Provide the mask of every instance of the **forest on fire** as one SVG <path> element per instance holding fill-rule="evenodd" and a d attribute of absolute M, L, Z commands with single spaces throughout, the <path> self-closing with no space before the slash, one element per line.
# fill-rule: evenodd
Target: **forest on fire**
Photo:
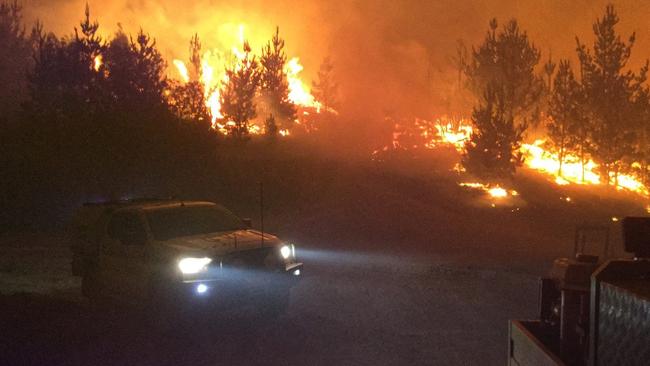
<path fill-rule="evenodd" d="M 648 61 L 636 72 L 627 67 L 635 41 L 635 33 L 625 39 L 615 31 L 619 18 L 613 5 L 608 5 L 603 15 L 593 25 L 594 40 L 592 48 L 576 36 L 576 64 L 569 59 L 554 60 L 550 55 L 543 61 L 542 53 L 514 18 L 501 25 L 493 18 L 482 43 L 469 49 L 460 41 L 453 59 L 458 75 L 458 89 L 468 91 L 475 102 L 469 119 L 440 118 L 436 121 L 416 119 L 412 122 L 401 120 L 397 123 L 392 148 L 383 151 L 407 150 L 417 147 L 433 147 L 446 142 L 455 145 L 461 155 L 462 169 L 488 183 L 508 181 L 522 165 L 553 175 L 559 184 L 597 184 L 620 188 L 624 187 L 647 195 L 646 185 L 649 181 L 650 91 L 647 84 Z"/>
<path fill-rule="evenodd" d="M 476 129 L 468 144 L 464 162 L 466 167 L 480 175 L 504 176 L 514 173 L 514 168 L 522 163 L 522 158 L 518 151 L 527 127 L 542 123 L 553 149 L 559 155 L 558 175 L 562 176 L 563 163 L 569 155 L 577 156 L 583 166 L 590 157 L 600 166 L 602 183 L 617 185 L 619 173 L 633 173 L 648 183 L 650 115 L 650 93 L 647 84 L 648 61 L 637 73 L 626 68 L 635 40 L 634 33 L 626 40 L 615 32 L 619 19 L 613 6 L 608 5 L 604 15 L 593 24 L 595 39 L 592 49 L 576 37 L 576 49 L 579 65 L 573 65 L 566 58 L 555 62 L 550 58 L 541 66 L 541 75 L 536 72 L 541 60 L 541 53 L 513 19 L 499 30 L 496 20 L 492 21 L 484 43 L 474 49 L 469 60 L 461 59 L 468 86 L 481 100 L 471 117 Z"/>
<path fill-rule="evenodd" d="M 38 21 L 29 32 L 22 21 L 22 7 L 16 2 L 2 2 L 0 6 L 1 81 L 0 112 L 2 147 L 2 199 L 7 208 L 2 221 L 29 226 L 29 218 L 40 216 L 44 206 L 75 205 L 81 202 L 51 202 L 53 197 L 114 199 L 121 198 L 135 186 L 144 186 L 145 181 L 158 188 L 160 180 L 173 182 L 206 173 L 206 166 L 226 159 L 215 150 L 240 152 L 252 135 L 261 135 L 262 150 L 273 145 L 276 139 L 287 135 L 314 132 L 317 124 L 334 117 L 336 86 L 331 77 L 332 65 L 325 59 L 318 81 L 313 83 L 313 93 L 319 101 L 306 106 L 290 100 L 284 44 L 278 28 L 257 58 L 244 39 L 241 54 L 234 54 L 225 62 L 224 81 L 217 86 L 210 85 L 202 79 L 201 44 L 198 35 L 192 36 L 190 43 L 188 80 L 175 80 L 168 77 L 167 63 L 157 48 L 155 39 L 142 29 L 135 35 L 127 34 L 120 26 L 111 38 L 103 38 L 98 34 L 99 23 L 92 20 L 88 5 L 83 19 L 71 34 L 60 37 L 48 31 Z M 237 169 L 234 159 L 219 169 Z M 216 111 L 211 97 L 219 86 Z M 253 120 L 262 121 L 262 126 L 252 124 Z"/>
<path fill-rule="evenodd" d="M 29 226 L 33 217 L 43 215 L 42 202 L 68 209 L 87 197 L 114 198 L 154 182 L 163 188 L 152 191 L 184 191 L 177 188 L 206 174 L 237 176 L 247 163 L 245 155 L 252 150 L 265 157 L 288 135 L 292 141 L 316 141 L 332 150 L 343 149 L 343 141 L 355 143 L 357 125 L 343 122 L 349 117 L 338 114 L 336 70 L 329 59 L 324 60 L 307 101 L 291 95 L 295 64 L 287 58 L 279 28 L 258 53 L 244 40 L 216 70 L 217 82 L 207 82 L 213 70 L 202 60 L 202 42 L 196 34 L 189 41 L 188 62 L 172 60 L 181 76 L 179 81 L 169 76 L 169 62 L 163 58 L 154 38 L 142 30 L 133 36 L 119 27 L 112 37 L 102 38 L 87 6 L 82 22 L 68 35 L 58 36 L 37 23 L 29 31 L 22 19 L 22 8 L 15 2 L 0 3 L 0 84 L 0 124 L 2 179 L 3 222 L 16 226 Z M 634 72 L 627 67 L 635 41 L 634 33 L 625 39 L 615 31 L 620 18 L 611 4 L 593 25 L 594 37 L 593 47 L 576 37 L 577 64 L 567 59 L 546 58 L 515 19 L 499 24 L 496 19 L 491 21 L 483 42 L 469 49 L 460 42 L 453 58 L 458 74 L 458 86 L 472 94 L 474 107 L 468 125 L 452 127 L 465 134 L 451 142 L 459 143 L 462 169 L 485 183 L 508 181 L 527 158 L 526 140 L 542 137 L 544 148 L 554 154 L 557 165 L 555 175 L 561 178 L 567 165 L 580 165 L 585 182 L 585 167 L 595 163 L 600 184 L 618 187 L 620 177 L 632 177 L 644 188 L 650 180 L 650 89 L 647 84 L 648 62 Z M 424 120 L 416 120 L 415 131 L 426 136 L 448 133 L 422 126 Z M 392 147 L 406 147 L 414 144 L 395 140 Z M 407 139 L 407 133 L 400 133 L 396 139 Z M 206 190 L 195 189 L 197 197 Z M 377 143 L 364 141 L 364 146 Z"/>

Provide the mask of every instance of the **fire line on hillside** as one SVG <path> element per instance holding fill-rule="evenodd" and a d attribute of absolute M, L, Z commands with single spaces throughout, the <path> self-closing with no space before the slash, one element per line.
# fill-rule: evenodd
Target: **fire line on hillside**
<path fill-rule="evenodd" d="M 442 146 L 449 146 L 454 148 L 457 152 L 462 154 L 473 132 L 473 127 L 469 119 L 454 119 L 443 116 L 432 121 L 417 119 L 410 125 L 403 123 L 395 123 L 391 144 L 373 152 L 373 160 L 381 160 L 382 153 L 399 150 L 433 149 Z M 562 162 L 562 174 L 559 174 L 560 160 L 558 155 L 546 147 L 546 140 L 541 138 L 529 143 L 522 144 L 520 150 L 524 158 L 524 166 L 543 174 L 558 185 L 576 184 L 581 185 L 605 185 L 598 171 L 599 167 L 593 160 L 589 159 L 582 164 L 577 156 L 567 155 Z M 645 198 L 650 197 L 650 190 L 636 177 L 630 174 L 618 173 L 616 189 L 630 191 L 638 194 Z M 500 198 L 517 195 L 515 190 L 508 191 L 495 183 L 461 182 L 459 186 L 483 190 L 492 198 Z M 465 170 L 458 163 L 454 171 L 462 174 Z M 610 181 L 615 177 L 611 172 Z"/>

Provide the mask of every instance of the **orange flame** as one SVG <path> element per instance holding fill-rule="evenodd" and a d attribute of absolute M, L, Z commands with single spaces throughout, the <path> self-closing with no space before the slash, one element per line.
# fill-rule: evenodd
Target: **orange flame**
<path fill-rule="evenodd" d="M 523 144 L 521 150 L 525 158 L 524 164 L 528 167 L 551 176 L 557 185 L 566 185 L 571 183 L 583 185 L 599 185 L 603 184 L 602 178 L 598 171 L 599 165 L 589 158 L 583 165 L 579 157 L 569 153 L 562 161 L 562 175 L 559 174 L 560 162 L 558 155 L 547 150 L 543 147 L 545 140 L 539 139 L 530 144 Z M 617 190 L 625 189 L 642 195 L 648 197 L 650 193 L 647 187 L 637 178 L 628 174 L 619 174 L 617 178 Z M 614 179 L 614 173 L 610 173 L 610 180 Z"/>
<path fill-rule="evenodd" d="M 93 69 L 98 73 L 103 63 L 103 56 L 100 54 L 95 57 L 93 61 Z"/>
<path fill-rule="evenodd" d="M 225 70 L 229 64 L 228 60 L 234 56 L 236 63 L 245 57 L 243 46 L 246 39 L 245 34 L 245 24 L 239 24 L 234 35 L 230 27 L 230 34 L 225 37 L 235 42 L 227 53 L 219 49 L 208 50 L 201 56 L 201 67 L 202 71 L 198 81 L 203 85 L 206 104 L 211 114 L 212 128 L 227 135 L 234 124 L 232 121 L 218 122 L 223 119 L 220 100 L 220 91 L 228 80 Z M 303 70 L 303 66 L 299 63 L 299 58 L 295 57 L 287 62 L 284 69 L 289 85 L 289 100 L 299 106 L 315 108 L 320 111 L 320 103 L 316 102 L 309 89 L 298 75 Z M 190 74 L 184 62 L 180 60 L 174 59 L 173 63 L 182 81 L 186 83 L 190 81 Z M 264 126 L 251 123 L 249 127 L 249 133 L 255 135 L 265 133 Z M 289 136 L 291 132 L 287 129 L 278 131 L 281 136 Z"/>
<path fill-rule="evenodd" d="M 559 175 L 560 160 L 558 155 L 544 148 L 545 140 L 539 139 L 531 143 L 523 143 L 520 150 L 524 157 L 524 164 L 529 168 L 549 176 L 552 181 L 559 185 L 577 184 L 584 185 L 603 185 L 604 181 L 599 172 L 599 165 L 589 158 L 583 164 L 577 155 L 568 154 L 562 159 L 562 173 Z M 431 149 L 443 145 L 453 146 L 458 152 L 462 153 L 473 132 L 473 128 L 470 122 L 464 119 L 454 121 L 442 116 L 433 122 L 416 119 L 413 125 L 422 143 L 409 145 L 402 142 L 404 136 L 411 142 L 413 128 L 408 128 L 399 124 L 395 125 L 392 144 L 381 149 L 373 152 L 373 157 L 381 152 L 399 149 L 424 148 Z M 615 180 L 614 173 L 610 173 L 609 181 L 616 181 L 616 189 L 634 192 L 646 197 L 650 197 L 650 191 L 639 178 L 632 175 L 619 173 Z M 503 196 L 504 192 L 498 186 L 494 187 L 480 183 L 460 183 L 461 186 L 485 190 L 493 197 Z M 460 173 L 464 172 L 463 166 L 457 165 L 453 170 Z M 513 190 L 509 195 L 518 195 Z M 631 166 L 640 166 L 637 162 Z M 566 202 L 571 202 L 570 197 Z"/>
<path fill-rule="evenodd" d="M 298 57 L 294 57 L 288 61 L 284 68 L 284 71 L 287 77 L 289 88 L 289 100 L 295 104 L 300 106 L 316 108 L 319 112 L 320 108 L 320 103 L 316 102 L 308 87 L 303 82 L 298 75 L 304 68 L 300 63 Z"/>

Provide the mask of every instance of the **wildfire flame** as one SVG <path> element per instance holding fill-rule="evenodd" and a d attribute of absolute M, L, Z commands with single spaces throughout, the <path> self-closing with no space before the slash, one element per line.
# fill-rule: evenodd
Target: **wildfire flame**
<path fill-rule="evenodd" d="M 228 81 L 225 70 L 229 63 L 228 53 L 217 48 L 204 52 L 201 58 L 201 74 L 198 81 L 203 85 L 205 101 L 211 116 L 212 128 L 224 134 L 229 133 L 230 128 L 235 125 L 233 121 L 217 122 L 223 119 L 220 100 L 220 94 L 223 87 Z M 298 57 L 294 57 L 287 62 L 284 69 L 287 78 L 289 89 L 289 100 L 298 106 L 316 108 L 318 113 L 320 110 L 320 104 L 314 98 L 309 89 L 298 75 L 303 69 Z M 243 45 L 245 41 L 245 26 L 241 24 L 237 27 L 236 42 L 228 51 L 237 61 L 241 61 L 245 56 Z M 181 80 L 186 83 L 191 81 L 190 74 L 186 65 L 182 60 L 174 59 L 173 63 Z M 262 134 L 266 131 L 263 126 L 251 123 L 248 132 L 254 135 Z M 279 136 L 290 136 L 289 129 L 283 129 L 279 131 Z"/>
<path fill-rule="evenodd" d="M 462 119 L 455 127 L 451 122 L 441 123 L 439 119 L 435 126 L 441 143 L 453 145 L 458 150 L 464 149 L 464 145 L 469 139 L 472 133 L 472 125 Z"/>
<path fill-rule="evenodd" d="M 514 190 L 509 191 L 503 188 L 498 185 L 492 185 L 475 182 L 463 182 L 458 185 L 469 188 L 482 190 L 486 192 L 490 197 L 498 199 L 501 198 L 505 198 L 511 196 L 519 196 L 518 192 Z"/>
<path fill-rule="evenodd" d="M 103 63 L 103 57 L 100 53 L 100 55 L 97 55 L 93 60 L 93 69 L 98 73 Z"/>
<path fill-rule="evenodd" d="M 304 68 L 300 63 L 298 57 L 294 57 L 288 61 L 284 68 L 284 71 L 287 76 L 287 80 L 289 85 L 289 100 L 295 104 L 306 107 L 311 107 L 316 108 L 318 112 L 320 109 L 320 103 L 316 102 L 313 96 L 298 75 Z"/>
<path fill-rule="evenodd" d="M 523 144 L 521 150 L 525 158 L 524 163 L 528 167 L 551 176 L 555 183 L 559 185 L 566 185 L 571 183 L 583 185 L 599 185 L 604 184 L 598 171 L 599 165 L 589 158 L 582 164 L 579 157 L 571 154 L 565 155 L 561 165 L 562 167 L 561 176 L 559 172 L 560 160 L 558 155 L 543 148 L 545 140 L 539 139 L 530 144 Z M 619 174 L 617 178 L 617 189 L 623 189 L 638 193 L 646 197 L 650 195 L 648 188 L 637 178 L 628 174 Z M 614 173 L 610 173 L 610 181 L 614 181 Z"/>
<path fill-rule="evenodd" d="M 559 185 L 577 184 L 582 185 L 602 185 L 606 183 L 599 172 L 599 165 L 591 159 L 586 159 L 583 164 L 578 156 L 571 154 L 566 154 L 560 163 L 559 156 L 545 147 L 545 139 L 538 139 L 533 142 L 522 144 L 520 151 L 524 157 L 524 165 L 534 170 L 549 176 L 552 181 Z M 414 128 L 406 128 L 399 124 L 395 125 L 392 144 L 374 152 L 373 155 L 377 155 L 382 151 L 417 148 L 421 147 L 431 149 L 445 145 L 454 147 L 460 153 L 464 152 L 466 142 L 470 140 L 473 130 L 471 123 L 464 119 L 454 121 L 442 116 L 433 122 L 416 119 L 413 124 Z M 630 174 L 619 173 L 617 177 L 610 173 L 609 182 L 616 182 L 616 189 L 632 191 L 646 197 L 650 197 L 650 191 L 640 179 Z M 507 196 L 508 192 L 497 186 L 486 185 L 481 183 L 460 183 L 461 186 L 485 190 L 493 198 Z M 422 144 L 406 144 L 401 141 L 406 137 L 407 141 L 412 141 L 412 131 L 416 131 Z M 464 173 L 463 167 L 458 165 L 453 169 L 459 173 Z M 516 191 L 511 191 L 509 195 L 517 195 Z M 572 201 L 568 197 L 567 202 Z M 562 169 L 560 174 L 560 164 Z"/>

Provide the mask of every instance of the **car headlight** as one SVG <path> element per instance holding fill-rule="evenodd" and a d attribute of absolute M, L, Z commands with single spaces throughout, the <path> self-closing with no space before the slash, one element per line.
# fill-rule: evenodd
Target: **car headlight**
<path fill-rule="evenodd" d="M 280 248 L 280 252 L 282 256 L 284 259 L 288 259 L 292 254 L 292 246 L 286 245 L 285 245 Z"/>
<path fill-rule="evenodd" d="M 183 274 L 195 274 L 200 272 L 206 269 L 206 267 L 212 260 L 206 257 L 200 258 L 194 258 L 190 257 L 181 259 L 178 263 L 178 267 Z"/>

